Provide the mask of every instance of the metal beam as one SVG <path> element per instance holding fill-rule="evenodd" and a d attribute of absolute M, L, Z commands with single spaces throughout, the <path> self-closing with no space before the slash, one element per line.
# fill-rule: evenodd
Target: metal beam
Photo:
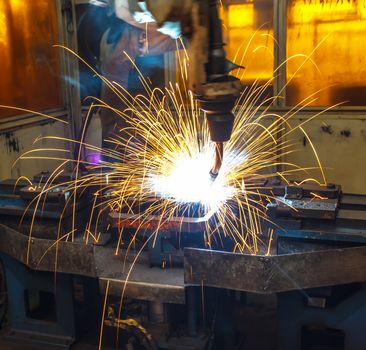
<path fill-rule="evenodd" d="M 98 278 L 101 292 L 105 293 L 107 281 L 110 281 L 109 294 L 121 297 L 123 291 L 125 296 L 143 300 L 182 304 L 185 303 L 184 273 L 182 268 L 167 269 L 151 268 L 147 258 L 143 252 L 137 259 L 135 251 L 128 254 L 122 250 L 118 256 L 115 255 L 115 248 L 104 246 L 98 246 L 91 244 L 87 244 L 81 239 L 71 242 L 60 241 L 57 245 L 54 240 L 35 238 L 31 238 L 0 223 L 0 251 L 8 255 L 34 270 L 73 274 Z M 27 260 L 28 246 L 29 248 L 29 255 Z"/>
<path fill-rule="evenodd" d="M 184 251 L 185 281 L 186 285 L 200 285 L 259 293 L 271 293 L 310 288 L 366 281 L 366 247 L 358 247 L 306 252 L 274 256 L 258 256 L 196 249 L 190 248 Z"/>

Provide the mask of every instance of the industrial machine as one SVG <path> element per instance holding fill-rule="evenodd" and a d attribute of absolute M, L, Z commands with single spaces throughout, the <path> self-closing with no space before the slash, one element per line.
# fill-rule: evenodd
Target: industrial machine
<path fill-rule="evenodd" d="M 212 179 L 216 179 L 222 163 L 224 148 L 223 143 L 229 140 L 232 132 L 234 117 L 231 111 L 242 89 L 239 79 L 228 74 L 234 69 L 240 67 L 226 59 L 222 33 L 222 26 L 217 7 L 217 0 L 198 0 L 178 1 L 174 0 L 162 1 L 141 1 L 129 0 L 128 9 L 136 21 L 140 23 L 151 22 L 156 22 L 162 32 L 176 38 L 182 34 L 188 43 L 187 49 L 189 58 L 189 74 L 188 87 L 200 102 L 200 107 L 205 113 L 210 133 L 211 140 L 216 143 L 216 148 L 214 164 L 210 172 Z M 125 5 L 126 1 L 122 1 L 115 4 L 117 15 L 119 7 Z"/>
<path fill-rule="evenodd" d="M 364 350 L 366 345 L 365 323 L 366 311 L 366 197 L 343 194 L 339 185 L 322 186 L 274 181 L 261 184 L 263 194 L 271 194 L 266 204 L 268 219 L 262 222 L 263 232 L 274 231 L 273 235 L 261 235 L 262 244 L 257 255 L 233 253 L 234 241 L 229 237 L 224 237 L 209 248 L 205 244 L 205 226 L 212 217 L 203 215 L 198 204 L 192 204 L 190 210 L 161 224 L 158 214 L 150 219 L 148 225 L 142 226 L 133 213 L 111 212 L 93 228 L 98 235 L 86 241 L 83 236 L 73 234 L 73 230 L 84 233 L 88 225 L 96 224 L 95 217 L 91 216 L 91 193 L 81 192 L 74 206 L 68 206 L 69 190 L 51 180 L 55 187 L 36 208 L 37 195 L 50 178 L 50 174 L 46 172 L 34 177 L 32 186 L 26 181 L 7 180 L 0 182 L 0 256 L 2 263 L 0 287 L 0 316 L 7 329 L 9 338 L 39 344 L 48 348 L 68 349 L 83 330 L 96 322 L 119 332 L 117 347 L 124 349 L 289 349 Z M 173 28 L 178 26 L 189 42 L 190 66 L 192 70 L 190 85 L 206 113 L 212 141 L 217 142 L 215 163 L 210 175 L 215 179 L 223 157 L 223 143 L 230 138 L 233 121 L 232 106 L 240 91 L 240 82 L 228 74 L 234 67 L 225 60 L 221 30 L 215 1 L 171 1 L 128 1 L 133 13 L 150 13 L 161 27 L 174 23 Z M 67 174 L 57 179 L 62 183 L 74 175 Z M 144 232 L 136 238 L 134 234 L 137 227 Z"/>
<path fill-rule="evenodd" d="M 122 334 L 120 347 L 124 350 L 129 343 L 135 349 L 229 349 L 244 348 L 258 337 L 257 333 L 248 331 L 251 322 L 271 322 L 266 331 L 273 330 L 273 340 L 269 343 L 280 349 L 363 349 L 366 341 L 364 332 L 366 264 L 366 200 L 364 196 L 342 194 L 340 186 L 334 185 L 327 186 L 266 183 L 263 190 L 274 194 L 279 199 L 268 202 L 267 209 L 272 227 L 276 230 L 270 252 L 253 255 L 233 253 L 230 240 L 210 249 L 205 249 L 202 225 L 209 219 L 197 215 L 198 208 L 182 219 L 173 218 L 161 228 L 154 244 L 148 244 L 141 250 L 153 229 L 154 221 L 144 229 L 144 234 L 131 245 L 134 230 L 138 224 L 132 214 L 110 213 L 98 241 L 91 240 L 87 243 L 77 235 L 74 240 L 57 240 L 57 211 L 64 202 L 64 195 L 61 188 L 55 196 L 46 200 L 44 210 L 36 213 L 34 223 L 37 233 L 29 237 L 29 226 L 26 221 L 17 226 L 25 208 L 32 200 L 27 183 L 17 183 L 13 192 L 15 181 L 3 181 L 0 185 L 0 247 L 7 289 L 11 296 L 8 302 L 10 338 L 16 337 L 67 349 L 77 336 L 79 320 L 85 327 L 92 311 L 101 319 L 97 310 L 104 314 L 105 327 L 117 327 Z M 276 300 L 263 320 L 263 308 L 253 314 L 253 300 L 261 296 L 267 300 Z M 89 215 L 87 206 L 80 204 L 79 215 Z M 106 307 L 103 312 L 103 304 L 97 297 L 106 293 Z M 122 243 L 118 237 L 122 226 L 125 230 Z M 45 333 L 39 333 L 39 324 L 44 324 Z M 47 181 L 47 174 L 42 174 L 42 181 Z M 66 218 L 64 231 L 68 231 Z M 121 314 L 120 306 L 121 297 L 123 305 Z M 263 241 L 270 239 L 263 235 Z"/>

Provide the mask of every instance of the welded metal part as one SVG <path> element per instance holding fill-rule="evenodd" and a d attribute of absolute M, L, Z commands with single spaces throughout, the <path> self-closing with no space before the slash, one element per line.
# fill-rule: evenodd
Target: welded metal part
<path fill-rule="evenodd" d="M 203 217 L 173 217 L 168 220 L 156 215 L 151 215 L 147 217 L 142 221 L 140 215 L 113 212 L 108 215 L 108 221 L 112 228 L 124 228 L 143 229 L 152 231 L 159 230 L 160 232 L 165 231 L 175 231 L 191 233 L 204 231 L 208 220 L 212 217 L 213 213 L 210 213 Z"/>
<path fill-rule="evenodd" d="M 221 168 L 223 160 L 223 143 L 221 142 L 217 142 L 215 146 L 215 154 L 214 163 L 212 168 L 210 171 L 210 175 L 213 180 L 218 176 L 220 168 Z"/>
<path fill-rule="evenodd" d="M 185 284 L 190 285 L 199 285 L 261 293 L 273 293 L 301 289 L 366 281 L 366 247 L 345 248 L 272 256 L 257 256 L 205 250 L 191 248 L 185 249 Z"/>

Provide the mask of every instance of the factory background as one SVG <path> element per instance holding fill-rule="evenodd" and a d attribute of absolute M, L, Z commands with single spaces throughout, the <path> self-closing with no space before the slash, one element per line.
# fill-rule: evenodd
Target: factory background
<path fill-rule="evenodd" d="M 208 305 L 217 304 L 222 317 L 223 345 L 215 345 L 209 349 L 240 349 L 230 343 L 231 331 L 225 309 L 233 310 L 232 305 L 246 305 L 243 324 L 250 334 L 245 341 L 249 349 L 270 350 L 277 348 L 267 340 L 276 338 L 280 333 L 279 350 L 295 350 L 291 344 L 302 342 L 298 350 L 366 350 L 365 335 L 360 331 L 366 324 L 364 272 L 358 269 L 365 265 L 365 256 L 362 250 L 365 244 L 365 210 L 366 138 L 366 0 L 220 0 L 219 13 L 223 22 L 223 36 L 227 57 L 240 66 L 236 72 L 247 92 L 253 84 L 266 87 L 258 99 L 258 103 L 272 96 L 277 96 L 264 123 L 265 127 L 272 122 L 271 112 L 284 116 L 294 115 L 277 137 L 300 125 L 304 127 L 291 133 L 297 151 L 281 156 L 282 163 L 293 163 L 308 170 L 294 181 L 313 177 L 321 180 L 324 171 L 328 186 L 324 191 L 333 209 L 318 210 L 305 231 L 296 226 L 305 217 L 290 217 L 290 241 L 280 239 L 287 235 L 279 231 L 278 245 L 253 262 L 244 254 L 240 267 L 237 262 L 229 272 L 241 274 L 243 264 L 267 279 L 265 285 L 253 282 L 249 289 L 241 289 L 241 281 L 224 276 L 224 267 L 216 266 L 222 278 L 214 281 L 205 295 Z M 99 73 L 103 71 L 104 39 L 109 30 L 108 43 L 113 46 L 121 37 L 114 14 L 104 4 L 105 0 L 0 0 L 0 181 L 32 176 L 53 171 L 59 162 L 51 159 L 19 157 L 34 149 L 63 149 L 66 158 L 75 151 L 74 145 L 64 139 L 79 140 L 88 117 L 85 142 L 99 147 L 103 145 L 101 116 L 97 108 L 88 116 L 91 97 L 101 97 L 102 82 L 82 60 Z M 162 88 L 170 83 L 183 85 L 178 65 L 184 57 L 184 52 L 169 51 L 158 55 L 141 55 L 135 59 L 138 69 L 131 70 L 128 77 L 128 90 L 135 94 L 144 92 L 139 77 L 139 71 L 156 87 Z M 200 251 L 196 257 L 188 251 L 190 267 L 203 263 L 189 282 L 197 288 L 196 299 L 184 291 L 183 270 L 180 265 L 179 296 L 162 294 L 167 300 L 154 303 L 149 293 L 136 296 L 151 304 L 143 310 L 149 319 L 159 325 L 169 312 L 169 306 L 179 299 L 177 310 L 172 308 L 169 315 L 181 316 L 181 306 L 190 299 L 189 307 L 202 308 L 197 301 L 204 293 L 197 276 L 205 275 L 204 267 L 210 270 L 208 253 Z M 285 256 L 311 250 L 327 276 L 319 282 L 316 278 L 317 265 L 309 260 L 297 260 L 299 265 L 313 268 L 300 277 L 299 293 L 281 274 L 272 273 L 276 266 L 288 266 L 274 254 L 268 258 L 276 247 Z M 314 221 L 326 219 L 330 211 L 334 220 L 346 226 L 345 233 L 337 227 L 335 237 L 318 238 L 319 248 L 313 241 Z M 96 268 L 85 280 L 76 278 L 72 288 L 93 291 L 110 288 L 115 297 L 122 292 L 104 277 L 95 285 L 96 278 L 89 280 L 90 275 L 100 277 Z M 166 349 L 204 349 L 195 332 L 196 320 L 189 320 L 189 332 L 195 343 Z M 90 161 L 100 162 L 102 154 L 82 149 L 82 157 Z M 338 277 L 331 264 L 321 265 L 323 247 L 330 248 L 323 258 L 334 262 L 336 268 L 343 268 Z M 343 210 L 356 210 L 358 215 L 337 217 L 340 202 Z M 325 330 L 303 326 L 301 322 L 328 324 Z M 144 274 L 149 284 L 160 283 L 159 276 Z M 110 260 L 100 263 L 109 274 L 115 266 Z M 151 267 L 161 265 L 160 256 L 152 255 Z M 338 258 L 337 249 L 350 248 L 347 256 Z M 313 279 L 321 286 L 331 286 L 309 291 Z M 61 328 L 68 330 L 68 315 L 63 315 Z M 68 312 L 68 294 L 60 299 Z M 227 289 L 220 289 L 217 284 L 228 282 Z M 67 276 L 69 266 L 60 264 L 63 270 Z M 275 314 L 281 321 L 273 328 Z M 242 308 L 231 312 L 237 318 Z M 343 324 L 342 335 L 338 331 L 337 324 Z M 38 280 L 34 279 L 31 289 L 36 289 Z M 67 285 L 70 281 L 60 279 L 60 285 Z M 47 290 L 52 290 L 51 282 L 47 280 Z M 346 283 L 338 286 L 337 277 Z M 204 310 L 210 319 L 217 317 Z M 346 195 L 342 198 L 338 184 Z M 257 113 L 266 108 L 265 102 Z M 66 124 L 52 118 L 66 120 Z M 279 290 L 279 298 L 273 297 Z M 222 303 L 216 301 L 222 296 Z M 280 165 L 276 170 L 281 174 Z M 263 326 L 257 328 L 255 322 Z"/>
<path fill-rule="evenodd" d="M 365 193 L 364 174 L 366 163 L 365 153 L 361 151 L 366 141 L 365 111 L 365 68 L 362 44 L 365 27 L 366 11 L 363 2 L 345 1 L 336 4 L 329 1 L 324 3 L 301 1 L 264 1 L 230 2 L 225 9 L 226 34 L 229 58 L 234 57 L 238 47 L 243 46 L 237 55 L 241 56 L 248 40 L 252 41 L 243 63 L 247 68 L 242 80 L 248 85 L 258 78 L 265 81 L 274 76 L 271 93 L 285 95 L 277 102 L 279 111 L 287 111 L 303 99 L 319 90 L 310 106 L 299 111 L 294 119 L 300 122 L 329 107 L 334 106 L 306 125 L 306 130 L 314 144 L 325 169 L 330 183 L 342 183 L 344 191 L 354 193 Z M 75 135 L 82 124 L 84 102 L 81 98 L 98 91 L 98 82 L 77 59 L 62 49 L 52 47 L 53 44 L 61 44 L 77 51 L 78 46 L 83 49 L 85 58 L 95 64 L 100 36 L 103 30 L 108 27 L 108 19 L 89 15 L 89 25 L 96 26 L 96 38 L 78 38 L 78 29 L 87 26 L 83 13 L 88 6 L 86 1 L 64 2 L 58 1 L 54 4 L 48 1 L 30 2 L 25 5 L 20 1 L 4 1 L 0 4 L 2 12 L 1 53 L 2 68 L 1 91 L 2 104 L 30 109 L 68 118 L 72 115 L 71 125 L 66 126 L 32 114 L 25 115 L 19 111 L 1 109 L 0 144 L 3 164 L 11 164 L 24 152 L 30 150 L 37 135 Z M 16 177 L 22 175 L 31 175 L 45 168 L 44 161 L 20 161 L 13 167 L 0 167 L 0 178 Z M 168 80 L 174 79 L 175 55 L 167 52 L 162 59 L 165 63 L 164 77 Z M 307 165 L 313 163 L 310 152 L 300 152 L 290 156 L 289 160 L 301 165 Z M 296 54 L 311 55 L 311 59 L 303 63 L 305 57 L 296 57 L 283 66 L 284 59 Z M 92 127 L 93 133 L 89 137 L 99 143 L 97 129 Z M 286 78 L 295 76 L 291 84 L 284 89 Z M 304 140 L 298 140 L 304 149 L 310 147 Z M 314 45 L 320 45 L 314 52 Z"/>

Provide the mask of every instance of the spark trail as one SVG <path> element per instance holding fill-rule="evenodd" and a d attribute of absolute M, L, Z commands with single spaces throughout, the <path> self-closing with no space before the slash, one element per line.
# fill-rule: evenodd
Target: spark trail
<path fill-rule="evenodd" d="M 118 110 L 95 98 L 87 115 L 84 127 L 78 140 L 62 139 L 76 147 L 74 155 L 61 148 L 35 149 L 22 155 L 19 159 L 56 159 L 61 163 L 43 185 L 35 185 L 40 191 L 31 204 L 41 207 L 49 193 L 61 186 L 70 194 L 65 205 L 73 211 L 73 223 L 68 234 L 59 233 L 57 239 L 45 253 L 54 248 L 63 240 L 72 241 L 76 235 L 82 236 L 86 243 L 92 240 L 98 240 L 101 225 L 108 229 L 108 225 L 103 220 L 110 213 L 122 213 L 134 214 L 137 227 L 125 254 L 133 247 L 153 216 L 159 216 L 159 223 L 148 239 L 155 240 L 160 229 L 173 218 L 185 215 L 198 205 L 200 216 L 210 218 L 206 221 L 204 236 L 207 249 L 228 236 L 232 241 L 232 251 L 253 254 L 259 253 L 262 233 L 262 223 L 267 220 L 266 204 L 276 198 L 262 190 L 264 181 L 279 178 L 285 182 L 296 177 L 326 185 L 325 176 L 318 155 L 301 123 L 293 127 L 290 122 L 297 112 L 316 99 L 313 94 L 299 104 L 282 114 L 273 113 L 271 107 L 279 96 L 266 96 L 265 92 L 272 83 L 272 79 L 262 86 L 257 82 L 243 91 L 234 108 L 235 120 L 231 139 L 224 145 L 224 157 L 221 169 L 214 182 L 208 175 L 214 160 L 215 146 L 210 140 L 207 124 L 192 94 L 186 90 L 187 67 L 185 59 L 181 71 L 183 84 L 170 85 L 164 89 L 153 89 L 141 75 L 140 79 L 146 91 L 145 95 L 133 96 L 121 86 L 104 78 L 95 72 L 126 106 L 125 110 Z M 85 142 L 88 120 L 96 108 L 106 108 L 124 120 L 125 127 L 105 141 L 108 147 L 103 149 Z M 308 169 L 285 161 L 287 155 L 297 150 L 297 142 L 291 139 L 291 132 L 301 131 L 310 143 L 317 165 Z M 77 220 L 76 201 L 81 192 L 90 192 L 93 198 L 90 218 L 84 232 L 78 232 L 74 224 Z M 142 250 L 147 244 L 146 239 L 140 247 L 127 274 L 121 298 L 121 309 L 125 289 L 133 266 L 139 257 Z M 73 179 L 60 184 L 57 178 L 64 170 L 72 168 Z M 101 160 L 97 163 L 83 158 L 84 152 L 101 153 Z M 321 170 L 322 182 L 315 180 L 307 173 L 315 169 Z M 59 141 L 63 138 L 48 135 L 35 141 Z M 124 232 L 121 228 L 117 241 L 116 254 L 117 256 Z M 273 233 L 271 228 L 269 245 L 266 251 L 268 256 Z M 32 230 L 30 226 L 29 239 L 31 243 Z M 57 253 L 54 270 L 57 271 Z M 51 149 L 57 156 L 49 155 Z M 61 214 L 59 227 L 63 219 Z M 322 111 L 307 120 L 319 115 Z"/>
<path fill-rule="evenodd" d="M 264 86 L 254 85 L 243 92 L 234 109 L 235 121 L 231 139 L 224 146 L 225 157 L 217 178 L 213 183 L 208 175 L 214 156 L 215 144 L 210 142 L 207 124 L 190 92 L 181 90 L 178 85 L 171 85 L 164 90 L 153 89 L 142 78 L 147 94 L 132 97 L 123 87 L 102 79 L 128 106 L 123 110 L 116 110 L 97 98 L 90 108 L 108 108 L 125 121 L 126 127 L 108 139 L 109 149 L 101 149 L 85 142 L 84 131 L 80 140 L 67 140 L 79 147 L 76 158 L 57 157 L 62 163 L 54 174 L 55 178 L 62 168 L 71 164 L 74 169 L 74 180 L 61 184 L 72 193 L 67 203 L 75 205 L 78 191 L 90 190 L 94 197 L 93 214 L 103 218 L 102 213 L 123 212 L 135 214 L 142 228 L 152 215 L 159 215 L 162 225 L 171 219 L 190 210 L 192 204 L 199 204 L 202 217 L 208 213 L 214 214 L 206 225 L 206 245 L 210 248 L 212 238 L 218 235 L 233 238 L 235 251 L 258 253 L 258 238 L 261 232 L 261 220 L 266 219 L 266 204 L 271 196 L 261 193 L 264 180 L 280 177 L 284 179 L 305 173 L 309 170 L 283 161 L 284 157 L 295 150 L 294 143 L 288 140 L 288 133 L 293 132 L 289 120 L 296 112 L 292 110 L 282 115 L 269 112 L 269 107 L 276 97 L 269 97 L 258 103 L 270 81 Z M 82 149 L 93 152 L 101 152 L 103 160 L 95 164 L 82 158 Z M 56 187 L 52 176 L 43 188 L 36 202 Z M 92 230 L 91 219 L 85 237 L 98 237 L 97 225 Z M 39 158 L 40 148 L 23 155 L 20 159 Z M 56 137 L 44 137 L 48 139 L 59 139 Z M 74 237 L 74 226 L 70 229 Z"/>

